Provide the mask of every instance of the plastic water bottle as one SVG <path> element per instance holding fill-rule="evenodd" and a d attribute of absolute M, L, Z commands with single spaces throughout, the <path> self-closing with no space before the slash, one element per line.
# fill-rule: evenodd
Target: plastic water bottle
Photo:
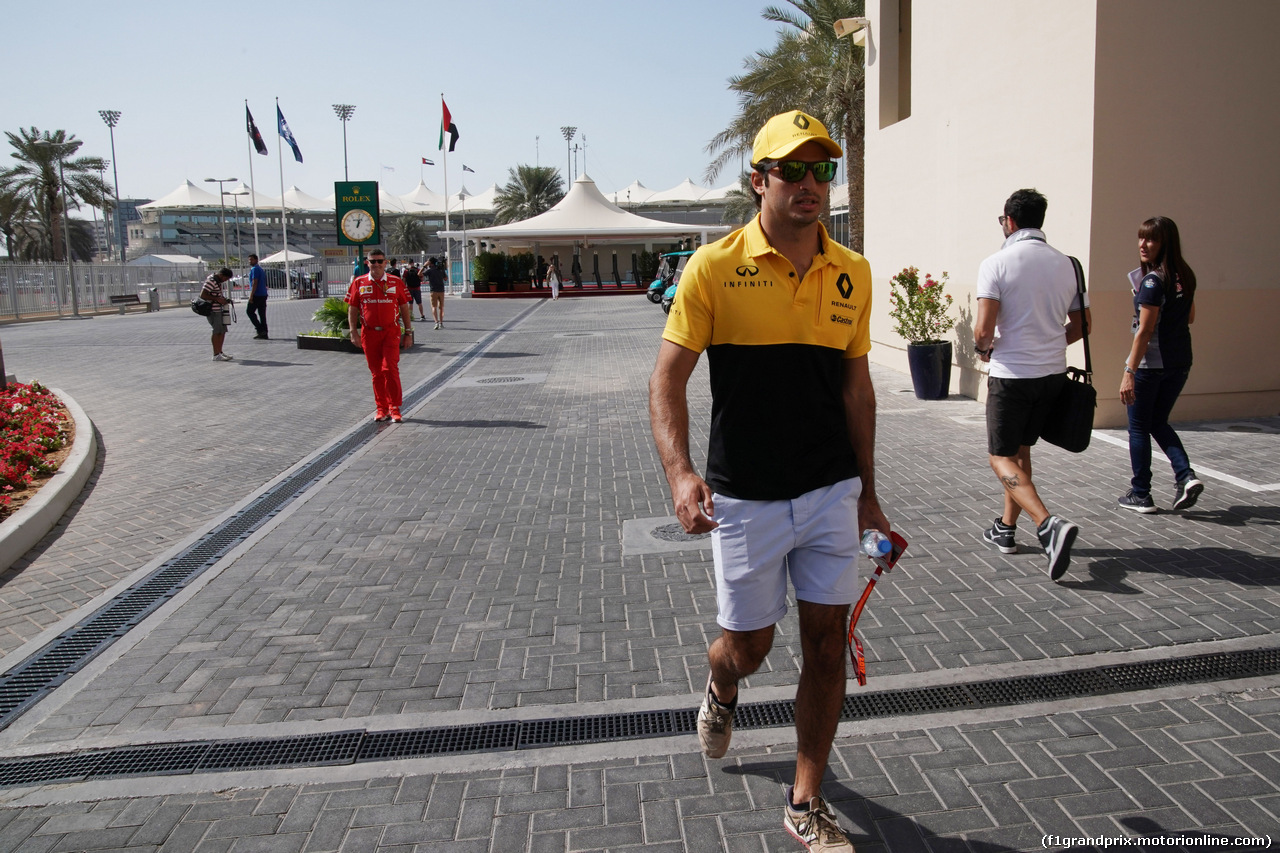
<path fill-rule="evenodd" d="M 875 529 L 864 530 L 861 540 L 862 549 L 866 555 L 873 558 L 887 556 L 891 551 L 893 546 L 888 536 Z"/>

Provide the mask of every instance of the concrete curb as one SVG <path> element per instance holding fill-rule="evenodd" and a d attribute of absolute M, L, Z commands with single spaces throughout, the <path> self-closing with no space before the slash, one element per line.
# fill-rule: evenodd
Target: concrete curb
<path fill-rule="evenodd" d="M 93 469 L 96 459 L 97 442 L 93 424 L 84 412 L 70 396 L 58 389 L 51 389 L 67 408 L 74 422 L 76 435 L 71 453 L 60 468 L 20 510 L 0 524 L 0 571 L 5 570 L 22 557 L 53 528 L 82 491 Z"/>

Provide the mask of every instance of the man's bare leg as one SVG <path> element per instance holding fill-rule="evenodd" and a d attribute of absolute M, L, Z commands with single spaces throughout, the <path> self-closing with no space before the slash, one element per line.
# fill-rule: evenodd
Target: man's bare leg
<path fill-rule="evenodd" d="M 722 629 L 722 635 L 711 644 L 708 651 L 712 686 L 716 700 L 722 704 L 727 705 L 733 702 L 738 692 L 738 681 L 756 672 L 771 649 L 775 627 L 769 626 L 755 631 L 739 632 Z"/>
<path fill-rule="evenodd" d="M 793 796 L 797 805 L 807 804 L 812 797 L 818 796 L 841 712 L 846 687 L 845 654 L 849 607 L 845 605 L 825 605 L 798 601 L 803 663 L 795 704 L 797 739 L 797 761 Z"/>
<path fill-rule="evenodd" d="M 1004 506 L 1001 519 L 1006 525 L 1014 525 L 1020 512 L 1025 511 L 1038 526 L 1050 515 L 1040 499 L 1032 480 L 1032 471 L 1029 446 L 1020 446 L 1017 456 L 1012 457 L 989 456 L 990 465 L 1004 488 Z"/>

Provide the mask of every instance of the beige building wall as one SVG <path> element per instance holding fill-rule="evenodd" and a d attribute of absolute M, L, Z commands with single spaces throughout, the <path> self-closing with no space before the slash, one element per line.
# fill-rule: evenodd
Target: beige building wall
<path fill-rule="evenodd" d="M 1275 60 L 1275 38 L 1280 32 L 1280 2 L 1247 0 L 1208 4 L 1189 0 L 1128 0 L 1098 4 L 1091 271 L 1097 332 L 1095 380 L 1100 392 L 1099 420 L 1124 421 L 1117 396 L 1122 364 L 1130 346 L 1129 319 L 1133 308 L 1125 274 L 1137 266 L 1137 227 L 1146 218 L 1162 214 L 1178 222 L 1185 257 L 1197 274 L 1196 319 L 1192 331 L 1195 365 L 1173 415 L 1179 420 L 1280 414 L 1280 276 L 1271 257 L 1280 240 L 1280 67 Z"/>
<path fill-rule="evenodd" d="M 991 0 L 975 6 L 936 0 L 867 0 L 873 30 L 867 65 L 866 250 L 874 275 L 873 360 L 906 370 L 905 343 L 891 332 L 887 281 L 906 265 L 949 277 L 957 308 L 952 392 L 984 398 L 985 377 L 971 351 L 975 277 L 981 260 L 999 248 L 1003 238 L 996 220 L 1010 191 L 1035 186 L 1050 200 L 1044 228 L 1050 244 L 1081 259 L 1088 277 L 1094 316 L 1093 351 L 1101 427 L 1125 422 L 1117 394 L 1122 363 L 1130 343 L 1131 302 L 1125 274 L 1136 265 L 1136 229 L 1143 219 L 1160 213 L 1179 221 L 1187 258 L 1200 277 L 1194 338 L 1197 364 L 1174 416 L 1183 420 L 1280 412 L 1280 361 L 1273 353 L 1280 328 L 1280 280 L 1264 271 L 1261 250 L 1280 243 L 1276 166 L 1271 161 L 1278 146 L 1277 65 L 1267 59 L 1266 40 L 1280 29 L 1280 3 L 1252 0 L 1210 5 L 1188 0 L 1126 0 L 1122 3 Z M 1078 343 L 1069 355 L 1072 364 L 1084 364 Z M 1151 117 L 1166 116 L 1163 129 Z"/>

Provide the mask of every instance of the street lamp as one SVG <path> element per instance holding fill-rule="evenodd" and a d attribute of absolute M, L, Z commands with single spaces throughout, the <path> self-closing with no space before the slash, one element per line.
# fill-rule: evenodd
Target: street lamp
<path fill-rule="evenodd" d="M 53 149 L 58 157 L 59 177 L 62 205 L 63 225 L 69 281 L 71 292 L 73 311 L 73 316 L 79 319 L 78 306 L 78 296 L 75 279 L 71 250 L 68 210 L 67 206 L 65 182 L 63 171 L 64 154 L 63 149 L 65 144 L 49 139 L 36 141 L 36 145 Z"/>
<path fill-rule="evenodd" d="M 238 180 L 236 177 L 222 179 L 206 178 L 204 182 L 218 183 L 220 192 L 219 198 L 220 206 L 220 218 L 222 234 L 223 254 L 223 265 L 227 266 L 227 250 L 228 246 L 225 223 L 225 202 L 224 197 L 223 184 Z"/>
<path fill-rule="evenodd" d="M 566 141 L 567 155 L 567 167 L 566 178 L 572 183 L 571 170 L 572 151 L 570 144 L 573 137 L 577 130 L 577 126 L 562 126 L 560 129 Z"/>
<path fill-rule="evenodd" d="M 237 249 L 237 254 L 240 265 L 243 269 L 244 263 L 244 256 L 241 249 L 240 226 L 238 211 L 238 197 L 244 195 L 249 195 L 252 191 L 241 183 L 240 186 L 226 193 L 233 196 L 233 220 L 235 224 L 235 230 Z"/>
<path fill-rule="evenodd" d="M 337 116 L 342 121 L 343 131 L 344 153 L 344 180 L 349 181 L 349 175 L 347 167 L 347 144 L 346 125 L 354 113 L 355 105 L 343 104 L 334 104 L 333 108 Z"/>
<path fill-rule="evenodd" d="M 120 251 L 120 262 L 125 263 L 125 243 L 123 237 L 122 223 L 120 219 L 120 212 L 118 181 L 118 174 L 116 164 L 116 154 L 114 148 L 114 129 L 121 115 L 121 111 L 113 110 L 100 110 L 99 115 L 109 127 L 111 139 L 112 161 L 114 188 L 113 229 L 115 238 Z"/>

